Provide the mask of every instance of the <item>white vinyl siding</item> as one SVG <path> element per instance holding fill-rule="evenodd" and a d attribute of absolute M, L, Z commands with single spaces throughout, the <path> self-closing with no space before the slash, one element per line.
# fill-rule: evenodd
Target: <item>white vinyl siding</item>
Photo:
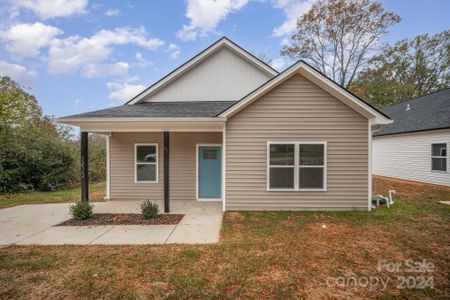
<path fill-rule="evenodd" d="M 179 77 L 166 86 L 162 88 L 154 94 L 143 99 L 144 102 L 189 101 L 236 101 L 271 78 L 271 76 L 229 49 L 223 48 L 204 60 L 203 62 Z"/>
<path fill-rule="evenodd" d="M 450 130 L 440 130 L 436 131 L 431 131 L 416 133 L 382 136 L 373 138 L 373 173 L 377 175 L 429 183 L 450 186 L 449 157 L 448 149 L 447 151 L 447 171 L 432 171 L 432 144 L 439 144 L 446 143 L 449 150 L 450 142 Z"/>

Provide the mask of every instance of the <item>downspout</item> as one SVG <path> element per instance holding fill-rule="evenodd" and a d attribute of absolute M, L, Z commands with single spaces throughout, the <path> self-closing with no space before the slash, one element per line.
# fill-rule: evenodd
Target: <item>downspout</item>
<path fill-rule="evenodd" d="M 222 135 L 222 205 L 222 209 L 224 213 L 226 210 L 226 122 L 223 126 Z"/>
<path fill-rule="evenodd" d="M 368 134 L 369 143 L 368 141 L 369 151 L 369 164 L 368 181 L 369 185 L 368 206 L 368 210 L 371 211 L 372 207 L 372 175 L 373 177 L 372 170 L 372 161 L 373 163 L 372 154 L 372 140 L 373 134 L 380 131 L 382 126 L 378 125 L 371 126 L 372 121 L 370 120 L 369 119 L 368 125 L 368 129 L 369 135 Z"/>

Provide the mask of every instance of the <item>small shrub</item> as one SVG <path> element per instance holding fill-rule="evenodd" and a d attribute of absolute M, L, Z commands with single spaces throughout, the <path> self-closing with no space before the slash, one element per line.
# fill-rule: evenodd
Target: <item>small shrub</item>
<path fill-rule="evenodd" d="M 81 201 L 77 203 L 72 205 L 71 205 L 69 209 L 72 216 L 74 218 L 78 220 L 85 220 L 89 218 L 92 214 L 94 205 L 90 203 L 87 201 Z"/>
<path fill-rule="evenodd" d="M 144 219 L 149 219 L 154 218 L 157 214 L 159 210 L 159 208 L 157 204 L 150 201 L 150 200 L 146 200 L 140 204 L 140 206 Z"/>

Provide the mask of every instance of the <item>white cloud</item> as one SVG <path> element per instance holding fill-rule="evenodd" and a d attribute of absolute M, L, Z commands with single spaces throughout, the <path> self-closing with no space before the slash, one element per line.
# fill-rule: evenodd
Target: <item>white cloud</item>
<path fill-rule="evenodd" d="M 45 19 L 49 18 L 62 17 L 66 17 L 71 15 L 76 14 L 84 13 L 86 7 L 88 3 L 88 0 L 22 0 L 18 1 L 10 1 L 17 7 L 24 8 L 30 10 L 39 17 Z"/>
<path fill-rule="evenodd" d="M 284 38 L 281 42 L 280 45 L 283 46 L 289 46 L 290 44 L 289 39 L 288 38 Z"/>
<path fill-rule="evenodd" d="M 119 62 L 114 64 L 88 64 L 82 67 L 81 72 L 82 75 L 88 78 L 98 78 L 112 76 L 123 76 L 127 75 L 129 68 L 129 64 L 124 62 Z"/>
<path fill-rule="evenodd" d="M 241 10 L 250 0 L 188 0 L 187 5 L 186 16 L 191 22 L 187 25 L 183 25 L 182 29 L 178 30 L 177 36 L 183 40 L 195 40 L 198 35 L 204 36 L 213 31 L 217 26 L 220 21 L 226 18 L 228 14 Z"/>
<path fill-rule="evenodd" d="M 79 36 L 74 36 L 64 39 L 53 41 L 49 50 L 48 61 L 48 68 L 51 73 L 69 73 L 77 71 L 82 67 L 89 64 L 99 64 L 110 57 L 113 50 L 112 46 L 116 45 L 135 44 L 151 50 L 154 50 L 165 44 L 162 40 L 155 38 L 147 38 L 147 34 L 144 27 L 138 28 L 118 28 L 113 31 L 107 30 L 101 30 L 94 35 L 88 38 L 83 38 Z"/>
<path fill-rule="evenodd" d="M 36 72 L 32 70 L 27 70 L 24 66 L 16 64 L 11 64 L 4 61 L 0 61 L 0 76 L 8 76 L 14 80 L 21 83 L 25 84 L 29 84 L 32 80 L 36 78 Z"/>
<path fill-rule="evenodd" d="M 144 68 L 149 66 L 153 65 L 153 62 L 146 59 L 143 56 L 140 52 L 137 52 L 135 55 L 136 60 L 137 62 L 135 64 L 136 66 Z"/>
<path fill-rule="evenodd" d="M 50 44 L 55 37 L 63 33 L 63 31 L 55 27 L 46 25 L 39 22 L 32 24 L 25 23 L 12 26 L 8 30 L 0 32 L 0 38 L 5 44 L 6 50 L 12 54 L 19 56 L 37 56 L 42 48 Z"/>
<path fill-rule="evenodd" d="M 106 16 L 111 16 L 109 17 L 115 16 L 119 16 L 120 14 L 120 10 L 116 9 L 108 9 L 105 13 Z"/>
<path fill-rule="evenodd" d="M 282 36 L 290 34 L 296 29 L 297 19 L 307 12 L 311 7 L 317 0 L 276 0 L 274 6 L 277 8 L 282 9 L 285 14 L 286 18 L 284 22 L 278 27 L 274 28 L 273 33 L 276 36 Z"/>
<path fill-rule="evenodd" d="M 84 101 L 80 99 L 75 99 L 74 101 L 74 105 L 75 107 L 79 107 L 83 102 L 84 104 Z"/>
<path fill-rule="evenodd" d="M 285 65 L 286 63 L 284 59 L 282 58 L 278 58 L 274 59 L 271 63 L 271 67 L 279 71 L 281 71 Z"/>
<path fill-rule="evenodd" d="M 129 100 L 145 89 L 145 86 L 137 84 L 131 84 L 126 82 L 124 83 L 112 82 L 108 82 L 106 85 L 109 90 L 110 90 L 109 99 L 118 100 L 124 102 Z"/>
<path fill-rule="evenodd" d="M 170 58 L 173 60 L 177 59 L 181 53 L 180 48 L 178 45 L 174 44 L 170 44 L 167 50 L 169 53 L 170 51 Z"/>

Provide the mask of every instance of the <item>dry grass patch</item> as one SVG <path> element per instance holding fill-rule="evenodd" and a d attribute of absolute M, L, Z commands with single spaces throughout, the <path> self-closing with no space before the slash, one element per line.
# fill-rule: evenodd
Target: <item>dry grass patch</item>
<path fill-rule="evenodd" d="M 436 187 L 421 186 L 375 178 L 374 192 L 386 194 L 388 189 L 396 189 L 398 193 L 391 209 L 381 208 L 371 212 L 339 212 L 327 213 L 305 212 L 246 212 L 225 214 L 221 242 L 214 245 L 113 246 L 11 247 L 0 249 L 0 298 L 50 298 L 167 299 L 239 298 L 276 299 L 296 298 L 301 299 L 426 299 L 446 298 L 450 297 L 449 286 L 450 239 L 448 232 L 450 221 L 450 210 L 448 206 L 440 205 L 438 201 L 450 198 L 450 191 Z M 380 272 L 376 269 L 379 258 L 398 262 L 407 259 L 421 260 L 426 257 L 435 264 L 437 271 L 433 272 L 435 289 L 412 289 L 400 290 L 396 288 L 396 276 L 411 274 Z M 376 276 L 391 280 L 386 290 L 346 286 L 327 286 L 327 279 L 341 276 L 361 278 L 369 276 Z"/>

